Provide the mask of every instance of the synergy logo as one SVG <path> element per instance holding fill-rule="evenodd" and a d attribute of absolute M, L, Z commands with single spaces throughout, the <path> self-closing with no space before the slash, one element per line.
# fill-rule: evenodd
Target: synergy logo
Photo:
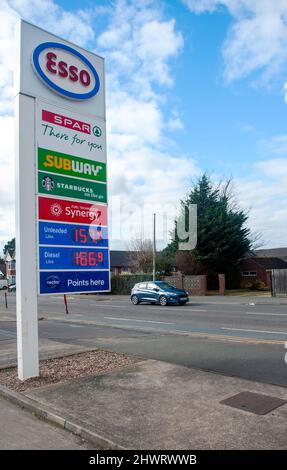
<path fill-rule="evenodd" d="M 94 97 L 98 93 L 100 86 L 100 82 L 98 74 L 91 62 L 82 54 L 75 49 L 67 45 L 55 42 L 46 42 L 37 46 L 33 52 L 32 61 L 36 72 L 46 85 L 56 92 L 69 99 L 84 100 Z"/>
<path fill-rule="evenodd" d="M 51 289 L 55 290 L 59 290 L 61 286 L 61 282 L 59 277 L 57 276 L 52 275 L 46 278 L 46 286 Z"/>
<path fill-rule="evenodd" d="M 52 203 L 50 210 L 52 215 L 56 217 L 58 217 L 62 214 L 63 210 L 60 204 L 56 203 L 54 203 L 53 205 Z"/>
<path fill-rule="evenodd" d="M 91 222 L 105 226 L 107 225 L 107 206 L 97 204 L 79 203 L 61 199 L 57 199 L 45 197 L 39 197 L 39 219 L 52 221 L 55 220 L 63 222 L 72 222 L 90 225 Z"/>

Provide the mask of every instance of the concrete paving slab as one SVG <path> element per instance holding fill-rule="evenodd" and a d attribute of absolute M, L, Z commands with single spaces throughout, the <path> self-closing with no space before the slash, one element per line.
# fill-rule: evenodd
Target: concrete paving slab
<path fill-rule="evenodd" d="M 64 430 L 39 420 L 32 415 L 24 411 L 17 406 L 0 397 L 0 422 L 6 425 L 1 427 L 0 434 L 0 450 L 81 450 L 88 449 L 80 438 Z"/>
<path fill-rule="evenodd" d="M 133 449 L 287 449 L 287 404 L 263 416 L 259 416 L 229 407 L 219 402 L 241 391 L 250 391 L 267 394 L 283 399 L 287 399 L 287 390 L 283 388 L 186 368 L 158 361 L 149 360 L 130 367 L 100 376 L 83 379 L 64 384 L 54 385 L 24 393 L 29 397 L 53 409 L 62 416 L 126 448 Z"/>

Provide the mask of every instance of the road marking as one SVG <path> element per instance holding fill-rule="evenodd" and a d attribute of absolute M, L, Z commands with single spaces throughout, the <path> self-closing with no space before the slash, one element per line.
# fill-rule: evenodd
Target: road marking
<path fill-rule="evenodd" d="M 251 315 L 255 315 L 272 316 L 287 316 L 287 313 L 262 313 L 256 312 L 258 313 L 254 312 L 245 312 L 246 314 Z"/>
<path fill-rule="evenodd" d="M 126 321 L 141 322 L 157 324 L 173 325 L 176 323 L 170 323 L 154 321 L 146 320 L 141 320 L 125 318 L 106 317 L 105 317 L 103 318 L 108 319 L 122 321 Z"/>
<path fill-rule="evenodd" d="M 205 309 L 198 309 L 182 307 L 172 307 L 172 310 L 168 309 L 169 314 L 172 311 L 176 311 L 201 312 L 207 312 L 207 310 Z M 133 306 L 132 304 L 128 305 L 99 305 L 101 306 L 94 304 L 96 303 L 90 303 L 89 305 L 93 307 L 97 306 L 100 307 L 115 308 L 126 309 Z M 159 310 L 164 312 L 164 311 L 162 306 L 155 305 L 155 306 L 146 305 L 142 305 L 140 306 L 136 306 L 136 308 L 141 308 L 146 307 L 147 310 L 154 310 L 152 311 Z"/>
<path fill-rule="evenodd" d="M 171 305 L 171 309 L 168 309 L 168 312 L 177 311 L 187 312 L 185 311 L 193 312 L 207 312 L 207 310 L 203 309 L 196 309 L 184 307 L 172 307 Z M 145 307 L 150 310 L 154 310 L 156 309 L 160 310 L 164 312 L 163 307 L 159 306 L 155 306 L 151 307 Z"/>
<path fill-rule="evenodd" d="M 261 330 L 247 329 L 233 328 L 221 327 L 222 330 L 231 330 L 235 331 L 252 332 L 262 333 L 273 334 L 280 334 L 287 335 L 287 332 L 269 331 L 265 330 Z"/>
<path fill-rule="evenodd" d="M 89 305 L 93 307 L 101 307 L 116 308 L 125 308 L 125 310 L 127 306 L 125 305 L 122 306 L 118 305 L 98 305 L 98 303 L 90 303 Z"/>

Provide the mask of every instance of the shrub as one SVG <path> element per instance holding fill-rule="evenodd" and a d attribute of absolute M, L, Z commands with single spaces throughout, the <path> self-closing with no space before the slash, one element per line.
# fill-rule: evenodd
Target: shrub
<path fill-rule="evenodd" d="M 116 275 L 111 277 L 111 293 L 114 294 L 130 294 L 130 292 L 134 284 L 141 282 L 148 281 L 152 281 L 152 274 L 129 274 L 125 275 Z M 157 276 L 157 280 L 161 280 L 159 276 Z"/>
<path fill-rule="evenodd" d="M 267 290 L 267 288 L 264 282 L 259 280 L 257 280 L 252 284 L 251 289 L 252 290 L 262 291 Z"/>

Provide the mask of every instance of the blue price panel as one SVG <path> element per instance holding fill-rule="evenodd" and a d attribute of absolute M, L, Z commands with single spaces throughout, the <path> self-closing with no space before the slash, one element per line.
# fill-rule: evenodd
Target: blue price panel
<path fill-rule="evenodd" d="M 97 226 L 92 224 L 90 225 L 80 225 L 39 221 L 39 245 L 55 245 L 78 246 L 108 247 L 108 236 L 107 227 Z"/>
<path fill-rule="evenodd" d="M 52 294 L 86 292 L 102 292 L 110 290 L 110 280 L 109 271 L 93 271 L 85 272 L 81 271 L 77 272 L 59 272 L 56 271 L 52 272 L 40 272 L 40 294 Z"/>
<path fill-rule="evenodd" d="M 70 269 L 75 270 L 79 269 L 84 270 L 109 269 L 109 258 L 107 249 L 95 249 L 60 247 L 39 247 L 40 270 L 53 270 L 57 269 L 62 270 Z"/>

